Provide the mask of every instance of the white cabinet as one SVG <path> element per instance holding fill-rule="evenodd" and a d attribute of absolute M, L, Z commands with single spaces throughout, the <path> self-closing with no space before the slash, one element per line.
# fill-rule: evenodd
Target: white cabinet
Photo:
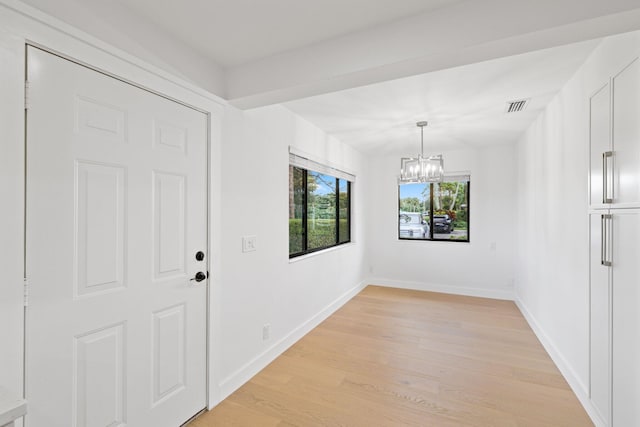
<path fill-rule="evenodd" d="M 621 205 L 636 204 L 640 202 L 640 60 L 636 59 L 611 79 L 612 91 L 612 136 L 613 166 L 611 176 L 613 183 L 613 203 Z"/>
<path fill-rule="evenodd" d="M 626 65 L 605 84 L 593 93 L 589 101 L 590 180 L 589 203 L 592 208 L 617 208 L 640 207 L 640 59 L 636 58 Z"/>
<path fill-rule="evenodd" d="M 591 313 L 590 366 L 590 394 L 592 403 L 606 424 L 615 427 L 640 426 L 640 256 L 640 209 L 619 209 L 590 214 L 590 302 Z"/>
<path fill-rule="evenodd" d="M 612 216 L 610 233 L 611 243 L 611 299 L 612 327 L 611 331 L 612 353 L 612 412 L 613 426 L 640 426 L 640 232 L 640 210 L 616 211 Z"/>
<path fill-rule="evenodd" d="M 591 209 L 590 220 L 590 396 L 592 404 L 605 424 L 612 427 L 640 427 L 640 61 L 637 57 L 619 65 L 617 72 L 592 93 L 589 99 L 589 145 L 590 149 L 589 204 Z"/>
<path fill-rule="evenodd" d="M 612 181 L 607 179 L 609 175 L 607 170 L 611 163 L 611 158 L 612 154 L 611 147 L 610 106 L 611 94 L 609 82 L 608 82 L 591 96 L 589 101 L 590 129 L 589 139 L 590 145 L 590 197 L 589 202 L 592 207 L 602 207 L 611 202 L 608 195 L 612 194 L 611 187 Z"/>
<path fill-rule="evenodd" d="M 609 215 L 604 213 L 590 214 L 590 350 L 590 396 L 593 405 L 597 410 L 601 419 L 610 420 L 610 402 L 611 398 L 610 375 L 611 368 L 610 351 L 610 333 L 611 327 L 610 316 L 611 308 L 610 267 L 603 265 L 605 257 L 604 245 L 607 241 L 605 230 L 609 225 Z"/>

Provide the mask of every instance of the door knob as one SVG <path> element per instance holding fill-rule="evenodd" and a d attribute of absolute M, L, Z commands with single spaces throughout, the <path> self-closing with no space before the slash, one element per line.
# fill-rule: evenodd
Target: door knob
<path fill-rule="evenodd" d="M 200 282 L 206 279 L 208 275 L 203 272 L 197 272 L 194 278 L 190 279 L 192 281 Z"/>

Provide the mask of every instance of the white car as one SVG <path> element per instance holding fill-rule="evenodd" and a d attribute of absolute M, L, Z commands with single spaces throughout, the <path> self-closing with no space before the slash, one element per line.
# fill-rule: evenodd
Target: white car
<path fill-rule="evenodd" d="M 430 237 L 430 231 L 429 226 L 423 217 L 421 213 L 415 212 L 403 212 L 399 214 L 399 237 L 402 239 L 426 239 Z"/>

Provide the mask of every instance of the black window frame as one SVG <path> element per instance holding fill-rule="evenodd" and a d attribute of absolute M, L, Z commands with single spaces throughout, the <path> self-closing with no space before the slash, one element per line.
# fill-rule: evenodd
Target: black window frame
<path fill-rule="evenodd" d="M 459 239 L 434 239 L 434 229 L 433 225 L 434 211 L 434 183 L 429 183 L 429 239 L 400 237 L 400 225 L 398 220 L 397 225 L 398 240 L 405 241 L 440 242 L 449 242 L 470 243 L 470 197 L 471 179 L 469 178 L 464 181 L 466 185 L 466 202 L 467 230 L 467 237 L 465 240 Z M 401 215 L 401 208 L 400 187 L 408 184 L 398 184 L 398 215 Z M 441 182 L 456 182 L 455 180 L 449 181 L 445 179 Z"/>
<path fill-rule="evenodd" d="M 352 235 L 351 229 L 352 225 L 351 218 L 352 218 L 351 211 L 352 180 L 336 177 L 328 173 L 319 172 L 314 170 L 292 165 L 289 166 L 302 171 L 303 176 L 302 215 L 302 250 L 294 253 L 289 252 L 289 259 L 294 258 L 350 243 Z M 330 245 L 309 249 L 309 239 L 307 213 L 308 215 L 308 176 L 309 172 L 314 172 L 335 178 L 335 198 L 336 196 L 335 204 L 336 208 L 335 213 L 335 243 Z M 347 182 L 347 214 L 348 240 L 341 242 L 340 240 L 340 180 Z"/>

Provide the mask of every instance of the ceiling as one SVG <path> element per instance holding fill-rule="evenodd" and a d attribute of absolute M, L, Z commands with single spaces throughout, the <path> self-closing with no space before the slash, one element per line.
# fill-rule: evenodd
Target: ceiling
<path fill-rule="evenodd" d="M 180 77 L 187 83 L 215 94 L 242 110 L 455 67 L 640 29 L 640 3 L 636 0 L 547 0 L 525 1 L 499 0 L 133 0 L 0 0 L 7 7 L 31 13 L 23 2 L 75 27 L 146 62 Z"/>
<path fill-rule="evenodd" d="M 320 1 L 286 0 L 257 1 L 253 0 L 116 0 L 139 16 L 149 20 L 168 33 L 209 56 L 225 67 L 234 66 L 343 35 L 457 3 L 461 0 L 324 0 Z"/>
<path fill-rule="evenodd" d="M 364 153 L 373 154 L 418 154 L 420 147 L 420 132 L 416 125 L 417 121 L 425 120 L 430 123 L 425 129 L 425 153 L 512 143 L 520 136 L 583 63 L 600 41 L 594 40 L 493 60 L 302 99 L 283 104 L 288 108 L 333 136 Z M 526 98 L 532 99 L 523 112 L 505 114 L 506 102 Z"/>
<path fill-rule="evenodd" d="M 335 137 L 365 153 L 392 153 L 415 154 L 419 147 L 419 134 L 415 121 L 429 120 L 425 133 L 426 150 L 449 150 L 514 142 L 534 120 L 595 47 L 600 37 L 640 29 L 640 5 L 637 0 L 554 0 L 521 1 L 505 0 L 57 0 L 20 0 L 71 25 L 225 99 L 232 105 L 244 109 L 280 103 Z M 531 103 L 524 112 L 504 115 L 506 101 L 531 97 Z"/>

